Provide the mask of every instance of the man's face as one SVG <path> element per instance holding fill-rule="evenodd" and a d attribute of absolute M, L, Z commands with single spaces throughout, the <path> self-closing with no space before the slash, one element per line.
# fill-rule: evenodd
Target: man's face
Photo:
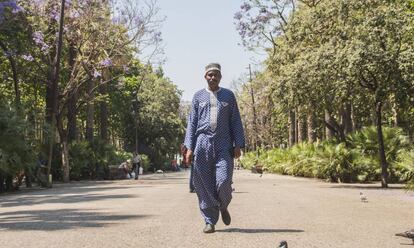
<path fill-rule="evenodd" d="M 207 80 L 209 87 L 211 90 L 215 90 L 218 89 L 218 86 L 220 82 L 222 76 L 221 75 L 220 71 L 215 70 L 211 70 L 206 73 L 205 78 Z"/>

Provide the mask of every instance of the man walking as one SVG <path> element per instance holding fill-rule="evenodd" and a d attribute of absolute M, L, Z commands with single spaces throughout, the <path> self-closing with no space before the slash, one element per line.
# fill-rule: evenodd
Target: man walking
<path fill-rule="evenodd" d="M 204 233 L 213 233 L 220 214 L 225 225 L 229 225 L 231 221 L 230 214 L 228 210 L 228 206 L 232 198 L 232 194 L 233 159 L 239 157 L 241 153 L 240 149 L 244 147 L 245 141 L 243 129 L 239 111 L 235 97 L 232 91 L 218 86 L 221 79 L 221 65 L 216 63 L 212 63 L 206 66 L 204 76 L 208 84 L 208 87 L 197 92 L 193 97 L 191 111 L 188 121 L 184 145 L 188 148 L 186 155 L 186 164 L 190 163 L 194 154 L 194 165 L 193 177 L 195 189 L 199 200 L 199 206 L 206 225 L 204 229 Z"/>

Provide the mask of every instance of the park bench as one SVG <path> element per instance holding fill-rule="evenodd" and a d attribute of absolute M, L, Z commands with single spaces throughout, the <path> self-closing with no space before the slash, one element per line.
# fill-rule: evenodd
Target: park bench
<path fill-rule="evenodd" d="M 118 165 L 109 165 L 109 179 L 112 180 L 126 179 L 127 177 L 127 172 L 125 172 L 125 170 L 121 168 L 120 169 Z"/>

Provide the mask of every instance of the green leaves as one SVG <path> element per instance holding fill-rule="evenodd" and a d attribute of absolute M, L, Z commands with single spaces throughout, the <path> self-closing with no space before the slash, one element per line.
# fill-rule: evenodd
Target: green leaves
<path fill-rule="evenodd" d="M 28 128 L 25 122 L 10 106 L 1 101 L 0 102 L 0 173 L 14 176 L 18 172 L 26 168 L 34 167 L 35 163 L 34 156 L 34 148 L 29 140 L 24 135 Z"/>
<path fill-rule="evenodd" d="M 256 164 L 264 166 L 269 172 L 299 176 L 320 178 L 333 182 L 364 182 L 376 180 L 380 178 L 381 171 L 378 162 L 378 152 L 377 135 L 375 127 L 370 127 L 347 137 L 349 143 L 348 147 L 343 143 L 336 144 L 330 141 L 326 141 L 312 144 L 302 143 L 296 145 L 288 149 L 274 149 L 266 151 L 262 151 L 260 156 L 256 158 L 256 152 L 251 152 L 244 155 L 242 159 L 242 163 L 245 168 L 250 168 Z M 413 147 L 408 142 L 407 137 L 402 133 L 401 129 L 395 128 L 384 128 L 384 141 L 386 145 L 386 150 L 387 158 L 390 163 L 389 169 L 392 181 L 397 182 L 413 180 L 414 174 L 414 158 Z"/>
<path fill-rule="evenodd" d="M 112 104 L 111 118 L 115 120 L 119 123 L 116 128 L 116 132 L 121 135 L 125 142 L 127 147 L 134 147 L 135 141 L 135 128 L 138 127 L 138 140 L 140 147 L 146 151 L 150 156 L 151 162 L 155 165 L 159 165 L 166 161 L 169 154 L 174 154 L 182 141 L 184 133 L 184 122 L 179 116 L 180 92 L 175 85 L 162 75 L 152 71 L 152 68 L 135 63 L 131 70 L 130 75 L 125 78 L 125 82 L 123 86 L 117 90 L 111 91 L 110 96 Z M 133 102 L 137 100 L 136 107 L 133 107 Z"/>

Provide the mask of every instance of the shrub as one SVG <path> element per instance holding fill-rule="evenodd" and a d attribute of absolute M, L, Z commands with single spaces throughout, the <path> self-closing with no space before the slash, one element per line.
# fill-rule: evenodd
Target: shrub
<path fill-rule="evenodd" d="M 408 183 L 408 187 L 412 189 L 413 189 L 414 183 L 414 149 L 406 149 L 400 151 L 397 157 L 396 163 L 393 165 L 395 166 L 394 170 L 396 171 L 395 175 L 402 181 Z"/>
<path fill-rule="evenodd" d="M 26 139 L 24 135 L 27 132 L 28 128 L 27 124 L 23 118 L 19 116 L 19 114 L 7 104 L 0 102 L 0 192 L 3 188 L 3 183 L 4 185 L 3 177 L 9 178 L 6 187 L 8 190 L 11 186 L 12 178 L 20 174 L 25 170 L 30 170 L 35 165 L 34 150 L 29 140 Z M 15 185 L 17 188 L 19 185 Z"/>
<path fill-rule="evenodd" d="M 381 168 L 379 164 L 377 133 L 375 127 L 368 127 L 347 137 L 347 144 L 343 143 L 335 143 L 330 140 L 319 143 L 310 144 L 306 143 L 301 143 L 287 149 L 274 149 L 261 152 L 258 158 L 256 152 L 250 152 L 243 155 L 242 161 L 243 167 L 248 169 L 257 164 L 261 165 L 270 172 L 295 176 L 314 177 L 327 180 L 333 182 L 366 182 L 381 179 Z M 389 166 L 390 177 L 390 181 L 408 181 L 414 188 L 414 151 L 410 145 L 408 138 L 401 129 L 384 127 L 384 142 L 386 149 L 386 155 Z"/>
<path fill-rule="evenodd" d="M 118 165 L 127 160 L 132 158 L 132 154 L 127 152 L 121 151 L 116 151 L 115 147 L 99 139 L 95 139 L 94 142 L 90 143 L 86 141 L 73 142 L 70 146 L 70 153 L 69 157 L 70 163 L 70 175 L 71 179 L 75 180 L 99 178 L 103 178 L 107 177 L 108 169 L 109 165 Z"/>

